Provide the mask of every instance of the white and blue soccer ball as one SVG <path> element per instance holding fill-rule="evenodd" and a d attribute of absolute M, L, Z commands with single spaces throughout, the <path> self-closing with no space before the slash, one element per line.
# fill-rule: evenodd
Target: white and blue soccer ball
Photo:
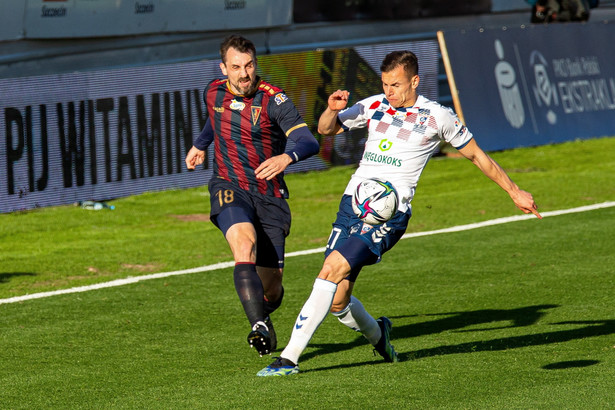
<path fill-rule="evenodd" d="M 364 222 L 371 225 L 378 225 L 390 220 L 397 211 L 398 203 L 398 193 L 392 184 L 388 181 L 376 178 L 371 178 L 363 181 L 356 187 L 352 199 L 352 207 L 355 214 Z"/>

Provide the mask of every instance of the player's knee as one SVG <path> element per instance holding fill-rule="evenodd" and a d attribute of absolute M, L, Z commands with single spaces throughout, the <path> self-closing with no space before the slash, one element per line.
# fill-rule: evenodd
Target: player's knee
<path fill-rule="evenodd" d="M 347 273 L 338 267 L 329 263 L 325 262 L 318 276 L 318 278 L 339 284 L 343 280 Z"/>
<path fill-rule="evenodd" d="M 254 262 L 256 259 L 256 243 L 252 240 L 245 238 L 234 240 L 234 243 L 230 244 L 234 257 L 236 261 L 250 261 Z"/>

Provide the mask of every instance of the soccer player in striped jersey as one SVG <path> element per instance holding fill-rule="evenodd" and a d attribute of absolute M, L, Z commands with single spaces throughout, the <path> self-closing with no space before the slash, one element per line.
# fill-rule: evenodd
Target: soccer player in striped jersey
<path fill-rule="evenodd" d="M 231 35 L 223 41 L 220 48 L 221 61 L 220 68 L 226 78 L 213 80 L 205 87 L 204 96 L 208 117 L 201 133 L 184 159 L 189 170 L 206 161 L 206 149 L 214 142 L 213 175 L 208 185 L 211 205 L 210 220 L 221 230 L 229 245 L 235 261 L 234 285 L 250 324 L 248 343 L 261 355 L 268 354 L 276 348 L 277 340 L 269 315 L 281 305 L 284 292 L 282 281 L 284 260 L 285 238 L 289 233 L 291 222 L 290 210 L 286 200 L 289 194 L 283 177 L 284 171 L 289 165 L 318 153 L 319 145 L 294 105 L 282 90 L 264 81 L 256 74 L 257 62 L 255 46 L 250 40 L 238 35 Z M 288 138 L 294 143 L 291 148 L 287 148 Z"/>
<path fill-rule="evenodd" d="M 363 334 L 385 361 L 398 362 L 398 356 L 390 342 L 391 321 L 385 317 L 374 319 L 351 291 L 362 267 L 379 262 L 383 254 L 392 248 L 405 232 L 411 215 L 410 203 L 422 171 L 442 140 L 447 141 L 506 192 L 521 211 L 541 217 L 531 194 L 520 189 L 508 176 L 503 169 L 478 146 L 472 135 L 451 110 L 418 94 L 417 89 L 419 82 L 417 57 L 410 51 L 396 51 L 386 55 L 381 65 L 383 93 L 361 100 L 346 110 L 349 93 L 339 89 L 328 98 L 328 107 L 320 117 L 318 127 L 320 134 L 333 135 L 352 129 L 367 127 L 368 133 L 364 154 L 357 169 L 346 187 L 326 250 L 324 264 L 313 286 L 312 292 L 299 313 L 288 344 L 279 357 L 270 365 L 258 372 L 257 376 L 283 376 L 298 373 L 298 359 L 316 330 L 330 310 L 344 325 Z M 391 182 L 399 194 L 398 212 L 390 220 L 381 225 L 371 226 L 358 219 L 351 207 L 351 194 L 360 182 L 371 177 L 377 177 Z"/>

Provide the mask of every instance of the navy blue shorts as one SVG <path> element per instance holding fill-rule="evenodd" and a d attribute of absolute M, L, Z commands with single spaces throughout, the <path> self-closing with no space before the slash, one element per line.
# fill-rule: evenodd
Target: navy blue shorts
<path fill-rule="evenodd" d="M 392 219 L 380 225 L 372 226 L 361 221 L 353 212 L 351 202 L 351 196 L 343 195 L 336 218 L 325 251 L 325 257 L 335 250 L 341 253 L 351 266 L 351 271 L 346 279 L 354 283 L 362 267 L 380 262 L 383 254 L 392 248 L 400 239 L 406 231 L 412 211 L 402 212 L 397 212 Z"/>
<path fill-rule="evenodd" d="M 257 236 L 256 251 L 256 265 L 261 267 L 282 268 L 284 264 L 285 240 L 290 231 L 291 221 L 291 214 L 287 201 L 283 198 L 277 198 L 247 191 L 240 188 L 235 184 L 220 178 L 212 178 L 209 183 L 210 201 L 211 205 L 210 218 L 214 225 L 220 229 L 224 235 L 233 224 L 244 222 L 251 223 L 255 228 Z"/>

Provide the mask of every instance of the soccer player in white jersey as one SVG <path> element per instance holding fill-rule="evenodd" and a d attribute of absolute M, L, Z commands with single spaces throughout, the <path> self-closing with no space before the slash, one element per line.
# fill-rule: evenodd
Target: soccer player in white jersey
<path fill-rule="evenodd" d="M 322 135 L 334 135 L 351 129 L 368 127 L 368 137 L 360 164 L 346 187 L 326 250 L 324 264 L 314 284 L 311 294 L 299 313 L 288 344 L 279 357 L 270 365 L 258 372 L 257 376 L 278 376 L 295 374 L 299 371 L 298 360 L 315 331 L 330 311 L 345 325 L 363 334 L 385 361 L 398 362 L 397 354 L 390 342 L 391 321 L 385 317 L 374 319 L 352 293 L 354 283 L 362 267 L 379 262 L 383 254 L 394 246 L 404 233 L 411 215 L 410 203 L 422 171 L 442 140 L 448 142 L 506 192 L 521 211 L 541 217 L 531 194 L 520 189 L 497 163 L 478 146 L 472 135 L 451 110 L 418 94 L 417 89 L 419 82 L 417 57 L 410 51 L 394 51 L 386 56 L 381 65 L 383 93 L 364 99 L 346 109 L 349 93 L 339 89 L 328 98 L 328 107 L 319 118 L 318 129 Z M 357 218 L 351 207 L 351 197 L 354 189 L 363 179 L 376 177 L 390 181 L 398 191 L 399 197 L 398 211 L 391 220 L 376 226 L 367 225 Z"/>

